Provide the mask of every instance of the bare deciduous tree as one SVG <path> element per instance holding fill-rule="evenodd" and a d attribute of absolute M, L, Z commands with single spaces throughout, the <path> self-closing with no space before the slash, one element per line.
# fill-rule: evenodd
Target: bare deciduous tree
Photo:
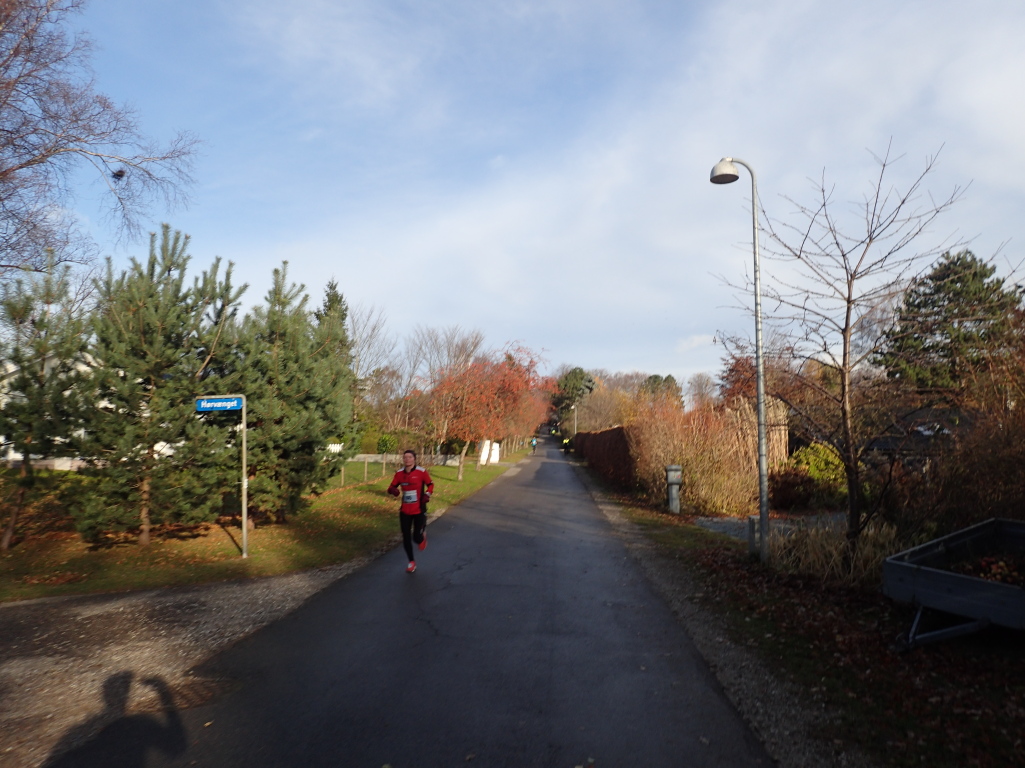
<path fill-rule="evenodd" d="M 72 176 L 77 167 L 92 166 L 110 201 L 108 213 L 118 232 L 132 237 L 140 232 L 143 214 L 156 197 L 171 206 L 183 202 L 184 189 L 191 183 L 190 162 L 197 140 L 181 132 L 165 147 L 155 146 L 141 134 L 135 113 L 95 91 L 89 68 L 90 43 L 84 36 L 68 34 L 69 18 L 82 10 L 86 0 L 0 0 L 0 272 L 14 268 L 39 269 L 51 260 L 46 251 L 51 249 L 59 261 L 85 260 L 90 254 L 87 238 L 79 232 L 65 207 L 73 197 Z"/>
<path fill-rule="evenodd" d="M 709 408 L 716 402 L 716 393 L 717 387 L 714 379 L 710 374 L 703 372 L 694 374 L 688 379 L 686 389 L 686 400 L 691 410 L 701 410 Z"/>
<path fill-rule="evenodd" d="M 466 331 L 457 325 L 442 329 L 419 326 L 414 329 L 411 342 L 421 353 L 422 369 L 418 377 L 424 390 L 432 393 L 427 403 L 426 426 L 425 433 L 439 446 L 448 439 L 450 425 L 460 394 L 452 388 L 439 388 L 440 382 L 461 376 L 476 361 L 482 361 L 487 353 L 484 348 L 485 338 L 480 330 Z"/>
<path fill-rule="evenodd" d="M 627 372 L 611 372 L 601 369 L 588 371 L 594 378 L 601 381 L 609 388 L 621 391 L 632 396 L 640 390 L 644 382 L 648 378 L 649 374 L 637 371 Z"/>
<path fill-rule="evenodd" d="M 847 536 L 853 544 L 871 517 L 864 493 L 861 462 L 865 450 L 890 424 L 887 416 L 894 401 L 885 378 L 873 374 L 868 362 L 879 346 L 879 313 L 890 307 L 911 278 L 929 266 L 940 253 L 957 245 L 947 240 L 932 241 L 930 226 L 962 196 L 960 187 L 937 201 L 923 187 L 935 167 L 936 157 L 927 158 L 923 169 L 902 191 L 891 185 L 888 178 L 896 161 L 889 146 L 881 157 L 875 156 L 879 169 L 870 192 L 854 206 L 858 223 L 852 229 L 840 222 L 843 217 L 824 175 L 816 185 L 816 203 L 806 205 L 787 199 L 796 206 L 795 223 L 766 222 L 765 229 L 771 243 L 766 254 L 782 268 L 769 270 L 764 291 L 770 317 L 788 336 L 793 379 L 775 395 L 786 401 L 808 437 L 833 446 L 844 466 L 848 487 Z"/>
<path fill-rule="evenodd" d="M 420 348 L 424 370 L 420 373 L 429 387 L 433 387 L 443 376 L 458 373 L 467 368 L 476 358 L 484 353 L 484 334 L 478 330 L 467 331 L 456 325 L 441 329 L 419 326 L 413 330 L 412 343 Z"/>
<path fill-rule="evenodd" d="M 363 393 L 372 388 L 374 372 L 383 370 L 393 363 L 393 356 L 395 352 L 395 337 L 388 333 L 383 311 L 379 308 L 360 304 L 356 304 L 349 308 L 346 320 L 348 327 L 348 340 L 353 358 L 353 374 L 358 392 Z"/>
<path fill-rule="evenodd" d="M 601 431 L 625 423 L 632 411 L 632 398 L 634 391 L 615 385 L 615 378 L 611 386 L 606 379 L 595 376 L 597 380 L 595 389 L 577 404 L 578 430 L 594 432 Z"/>

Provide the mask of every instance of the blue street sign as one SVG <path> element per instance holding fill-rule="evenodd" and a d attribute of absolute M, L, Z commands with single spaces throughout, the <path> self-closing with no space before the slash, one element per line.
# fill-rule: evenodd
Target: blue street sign
<path fill-rule="evenodd" d="M 226 411 L 241 410 L 243 407 L 243 397 L 205 397 L 196 399 L 196 410 L 200 412 L 209 411 Z"/>
<path fill-rule="evenodd" d="M 245 395 L 228 395 L 226 396 L 215 396 L 197 397 L 195 401 L 197 412 L 212 411 L 230 411 L 241 410 L 241 421 L 240 425 L 241 439 L 241 484 L 242 548 L 242 558 L 248 558 L 248 492 L 247 447 L 247 401 Z"/>

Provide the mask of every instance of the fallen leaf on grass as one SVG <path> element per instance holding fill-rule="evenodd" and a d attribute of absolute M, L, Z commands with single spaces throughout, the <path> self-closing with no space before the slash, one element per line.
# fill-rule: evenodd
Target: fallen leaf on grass
<path fill-rule="evenodd" d="M 29 585 L 58 585 L 79 582 L 88 578 L 88 574 L 81 573 L 58 571 L 50 574 L 35 576 L 26 576 L 21 579 L 22 583 Z"/>

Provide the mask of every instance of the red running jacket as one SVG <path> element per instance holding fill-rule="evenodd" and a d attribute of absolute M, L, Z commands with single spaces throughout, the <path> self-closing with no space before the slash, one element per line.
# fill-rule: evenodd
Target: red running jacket
<path fill-rule="evenodd" d="M 420 501 L 421 494 L 425 492 L 429 495 L 433 492 L 433 482 L 428 473 L 423 467 L 417 466 L 408 472 L 404 468 L 396 472 L 388 489 L 388 493 L 401 498 L 400 512 L 411 515 L 421 514 Z"/>

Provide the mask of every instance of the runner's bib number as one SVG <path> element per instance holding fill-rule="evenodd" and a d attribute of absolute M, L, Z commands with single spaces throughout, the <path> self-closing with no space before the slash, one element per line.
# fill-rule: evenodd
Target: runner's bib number
<path fill-rule="evenodd" d="M 402 503 L 416 503 L 418 499 L 418 494 L 416 490 L 404 490 L 402 496 Z"/>

